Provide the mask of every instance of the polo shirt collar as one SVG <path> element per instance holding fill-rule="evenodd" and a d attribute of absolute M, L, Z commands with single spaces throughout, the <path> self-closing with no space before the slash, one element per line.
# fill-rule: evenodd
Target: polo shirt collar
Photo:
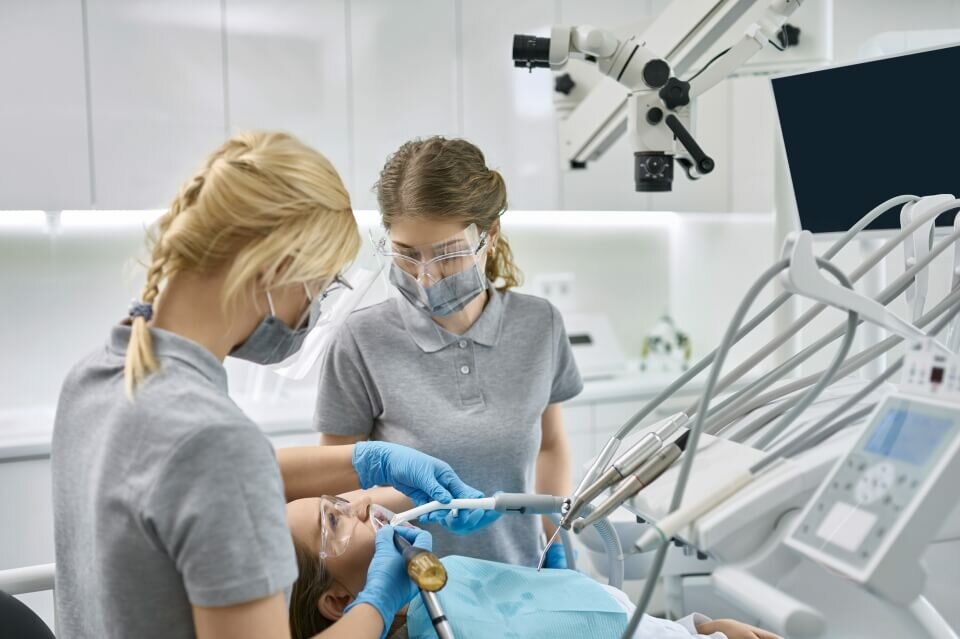
<path fill-rule="evenodd" d="M 485 346 L 494 347 L 499 339 L 502 324 L 504 304 L 503 293 L 496 290 L 489 281 L 487 284 L 488 300 L 479 318 L 463 336 L 456 335 L 440 327 L 428 314 L 398 296 L 394 300 L 407 332 L 422 351 L 429 353 L 436 352 L 452 344 L 456 343 L 463 337 Z"/>
<path fill-rule="evenodd" d="M 171 332 L 151 327 L 150 331 L 154 353 L 158 359 L 167 358 L 173 358 L 185 363 L 195 369 L 202 375 L 226 393 L 228 389 L 226 372 L 222 363 L 207 349 L 195 342 Z M 111 351 L 118 355 L 125 357 L 131 333 L 131 327 L 125 323 L 113 327 L 108 344 Z"/>

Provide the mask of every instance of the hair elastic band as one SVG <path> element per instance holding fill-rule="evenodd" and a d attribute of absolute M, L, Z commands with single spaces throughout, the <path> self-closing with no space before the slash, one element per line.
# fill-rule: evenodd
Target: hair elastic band
<path fill-rule="evenodd" d="M 149 303 L 143 303 L 133 300 L 129 310 L 129 318 L 143 317 L 148 322 L 152 319 L 153 313 L 153 305 Z"/>

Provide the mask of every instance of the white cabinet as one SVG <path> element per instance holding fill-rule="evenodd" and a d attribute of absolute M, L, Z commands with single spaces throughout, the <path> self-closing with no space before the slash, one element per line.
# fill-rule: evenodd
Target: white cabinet
<path fill-rule="evenodd" d="M 3 83 L 3 96 L 0 100 L 0 136 L 3 151 L 0 155 L 0 209 L 37 209 L 54 210 L 89 206 L 91 201 L 86 99 L 84 76 L 83 25 L 81 3 L 76 0 L 5 0 L 0 6 L 0 77 Z"/>
<path fill-rule="evenodd" d="M 252 129 L 286 130 L 318 150 L 330 159 L 349 188 L 352 179 L 349 120 L 348 68 L 345 0 L 318 2 L 311 0 L 276 0 L 266 3 L 261 0 L 226 0 L 225 7 L 227 117 L 230 134 Z"/>
<path fill-rule="evenodd" d="M 553 0 L 517 2 L 510 0 L 490 0 L 483 2 L 466 2 L 462 4 L 461 31 L 463 136 L 478 145 L 484 152 L 488 165 L 502 173 L 505 177 L 511 209 L 557 209 L 559 205 L 559 156 L 557 126 L 553 103 L 553 74 L 546 70 L 530 73 L 514 67 L 509 58 L 513 35 L 517 33 L 548 35 L 554 10 Z"/>
<path fill-rule="evenodd" d="M 366 209 L 376 208 L 375 197 L 371 190 L 387 157 L 407 140 L 439 134 L 455 137 L 460 132 L 459 115 L 456 4 L 445 0 L 367 0 L 350 3 L 350 57 L 352 64 L 355 173 L 352 195 L 355 208 Z"/>
<path fill-rule="evenodd" d="M 94 204 L 100 209 L 165 208 L 176 194 L 180 185 L 225 137 L 222 17 L 220 0 L 169 0 L 161 3 L 144 0 L 86 0 L 87 13 L 94 169 Z"/>

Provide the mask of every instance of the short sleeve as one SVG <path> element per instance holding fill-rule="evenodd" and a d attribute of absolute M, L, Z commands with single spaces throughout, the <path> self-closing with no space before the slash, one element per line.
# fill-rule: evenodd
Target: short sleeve
<path fill-rule="evenodd" d="M 142 516 L 144 527 L 154 535 L 158 545 L 173 561 L 183 580 L 189 601 L 195 606 L 214 607 L 234 605 L 263 598 L 285 590 L 296 580 L 297 569 L 292 540 L 287 524 L 282 480 L 273 450 L 268 440 L 253 424 L 235 426 L 209 426 L 183 441 L 166 461 L 144 500 Z"/>
<path fill-rule="evenodd" d="M 554 366 L 551 392 L 549 403 L 553 404 L 568 400 L 578 395 L 583 390 L 583 384 L 563 322 L 562 317 L 555 307 L 551 304 L 552 321 L 553 327 L 552 333 L 554 341 Z"/>
<path fill-rule="evenodd" d="M 321 433 L 337 435 L 368 436 L 372 431 L 375 419 L 379 412 L 375 403 L 375 387 L 348 322 L 334 336 L 321 367 L 314 419 L 314 428 Z"/>

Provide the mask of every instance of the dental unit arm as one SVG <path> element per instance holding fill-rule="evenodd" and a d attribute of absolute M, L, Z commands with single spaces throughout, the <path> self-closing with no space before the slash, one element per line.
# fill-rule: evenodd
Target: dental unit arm
<path fill-rule="evenodd" d="M 623 131 L 623 118 L 634 150 L 634 172 L 636 191 L 661 192 L 672 190 L 674 159 L 692 180 L 712 172 L 715 164 L 690 133 L 691 101 L 723 80 L 778 35 L 789 17 L 803 0 L 775 0 L 737 43 L 720 54 L 685 82 L 678 73 L 713 47 L 758 0 L 687 0 L 669 5 L 643 33 L 621 33 L 588 26 L 552 26 L 550 38 L 515 35 L 512 55 L 517 68 L 562 68 L 572 56 L 595 61 L 599 71 L 620 84 L 602 83 L 561 123 L 562 147 L 572 168 L 581 168 L 604 152 Z"/>

